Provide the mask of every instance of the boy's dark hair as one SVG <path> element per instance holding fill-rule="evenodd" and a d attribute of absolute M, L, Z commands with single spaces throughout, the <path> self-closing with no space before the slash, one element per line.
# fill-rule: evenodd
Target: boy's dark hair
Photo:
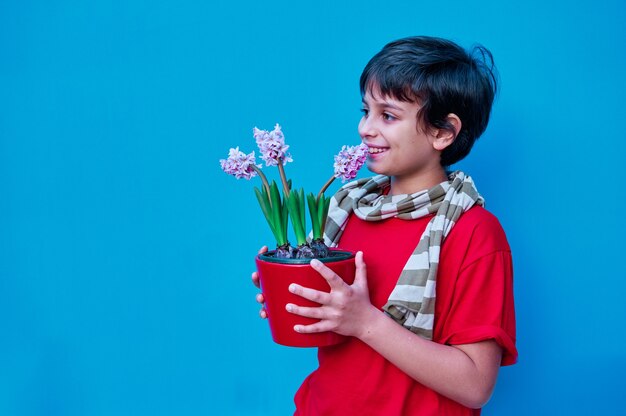
<path fill-rule="evenodd" d="M 441 153 L 441 166 L 449 166 L 464 158 L 470 151 L 476 139 L 483 133 L 487 126 L 493 101 L 497 88 L 497 74 L 492 55 L 484 46 L 474 46 L 469 53 L 453 42 L 438 38 L 421 36 L 401 39 L 388 44 L 368 62 L 360 78 L 360 90 L 362 96 L 374 87 L 383 95 L 402 101 L 419 103 L 421 107 L 418 113 L 418 119 L 423 127 L 429 126 L 454 132 L 453 126 L 445 119 L 451 113 L 457 114 L 462 123 L 462 127 L 453 143 Z"/>

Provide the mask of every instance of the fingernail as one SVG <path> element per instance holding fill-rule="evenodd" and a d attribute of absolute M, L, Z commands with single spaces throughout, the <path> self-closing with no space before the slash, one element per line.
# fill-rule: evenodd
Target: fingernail
<path fill-rule="evenodd" d="M 318 267 L 322 264 L 319 260 L 315 259 L 312 259 L 310 263 L 310 265 L 314 267 Z"/>
<path fill-rule="evenodd" d="M 296 289 L 296 285 L 294 284 L 290 284 L 289 288 L 288 288 L 290 292 L 295 293 Z"/>
<path fill-rule="evenodd" d="M 295 327 L 294 325 L 294 331 L 299 332 L 301 332 L 302 327 L 300 325 L 296 325 Z"/>
<path fill-rule="evenodd" d="M 293 310 L 293 306 L 292 304 L 288 304 L 286 305 L 286 309 L 288 312 L 292 312 Z"/>

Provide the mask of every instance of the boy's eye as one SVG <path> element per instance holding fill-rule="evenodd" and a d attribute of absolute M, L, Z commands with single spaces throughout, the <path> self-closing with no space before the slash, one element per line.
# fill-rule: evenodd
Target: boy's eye
<path fill-rule="evenodd" d="M 383 113 L 383 119 L 388 121 L 392 121 L 396 119 L 396 117 L 388 113 Z"/>
<path fill-rule="evenodd" d="M 365 108 L 362 108 L 360 111 L 362 112 L 364 117 L 368 117 L 367 116 L 369 112 L 369 110 Z"/>

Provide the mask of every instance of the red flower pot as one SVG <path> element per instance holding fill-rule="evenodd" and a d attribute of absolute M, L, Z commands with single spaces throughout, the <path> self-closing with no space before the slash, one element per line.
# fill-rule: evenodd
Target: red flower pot
<path fill-rule="evenodd" d="M 307 325 L 315 323 L 320 320 L 300 316 L 287 312 L 285 308 L 287 303 L 311 307 L 320 305 L 292 293 L 288 291 L 289 284 L 296 283 L 302 286 L 322 291 L 329 292 L 330 288 L 325 279 L 309 265 L 311 259 L 281 259 L 273 257 L 274 250 L 257 256 L 256 263 L 262 290 L 265 300 L 265 306 L 273 339 L 276 343 L 287 346 L 302 347 L 315 347 L 333 345 L 344 341 L 347 337 L 331 332 L 327 332 L 311 334 L 300 334 L 293 329 L 296 324 Z M 347 283 L 352 284 L 354 280 L 355 270 L 354 254 L 346 251 L 330 250 L 330 257 L 318 259 L 331 269 Z"/>

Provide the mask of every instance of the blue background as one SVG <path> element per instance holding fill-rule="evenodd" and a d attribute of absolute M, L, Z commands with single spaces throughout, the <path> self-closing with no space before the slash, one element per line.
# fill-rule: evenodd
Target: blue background
<path fill-rule="evenodd" d="M 491 210 L 501 219 L 514 252 L 519 364 L 502 369 L 494 396 L 485 409 L 487 415 L 615 414 L 620 407 L 626 359 L 624 348 L 624 301 L 623 186 L 626 52 L 626 11 L 623 1 L 537 1 L 358 2 L 118 1 L 1 1 L 0 12 L 0 415 L 283 415 L 293 411 L 292 397 L 302 379 L 316 367 L 315 350 L 275 346 L 264 321 L 260 321 L 249 277 L 257 247 L 273 241 L 252 193 L 253 182 L 238 181 L 221 173 L 218 162 L 234 146 L 253 151 L 252 126 L 269 129 L 281 122 L 295 162 L 287 167 L 298 186 L 317 190 L 332 172 L 332 157 L 342 144 L 356 144 L 360 104 L 358 77 L 367 60 L 391 39 L 418 34 L 442 36 L 468 46 L 478 41 L 492 50 L 499 68 L 502 86 L 489 128 L 468 158 L 457 166 L 473 175 Z"/>

